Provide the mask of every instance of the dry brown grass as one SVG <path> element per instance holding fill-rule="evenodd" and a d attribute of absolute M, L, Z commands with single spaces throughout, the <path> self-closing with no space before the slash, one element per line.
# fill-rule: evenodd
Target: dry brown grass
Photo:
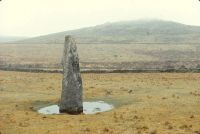
<path fill-rule="evenodd" d="M 119 68 L 121 69 L 126 68 L 130 69 L 135 68 L 161 68 L 164 66 L 172 65 L 176 67 L 181 67 L 179 66 L 184 65 L 189 68 L 194 68 L 200 63 L 199 59 L 200 55 L 200 46 L 195 44 L 77 44 L 81 65 L 81 67 L 93 69 L 96 68 Z M 61 61 L 63 44 L 0 44 L 0 66 L 4 63 L 8 64 L 27 65 L 38 65 L 48 67 L 58 67 Z"/>
<path fill-rule="evenodd" d="M 157 134 L 166 134 L 171 133 L 176 134 L 183 134 L 200 133 L 200 96 L 198 95 L 200 92 L 200 74 L 196 74 L 188 73 L 184 74 L 168 73 L 140 73 L 136 74 L 132 73 L 122 74 L 82 74 L 84 86 L 84 99 L 88 99 L 105 100 L 115 105 L 115 110 L 93 115 L 79 115 L 75 116 L 71 115 L 43 115 L 34 111 L 37 107 L 52 103 L 57 103 L 60 97 L 62 74 L 34 73 L 10 72 L 0 71 L 0 134 L 34 134 L 38 133 L 43 134 L 92 134 L 96 133 L 102 134 L 106 133 L 121 134 L 136 134 L 140 133 Z"/>

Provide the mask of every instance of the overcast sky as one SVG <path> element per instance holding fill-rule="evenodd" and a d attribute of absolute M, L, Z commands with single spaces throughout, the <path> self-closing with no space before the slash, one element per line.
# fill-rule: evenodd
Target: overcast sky
<path fill-rule="evenodd" d="M 92 26 L 100 24 L 107 22 L 111 22 L 127 20 L 132 20 L 148 18 L 149 19 L 153 18 L 160 19 L 170 20 L 180 22 L 185 24 L 194 25 L 200 25 L 200 2 L 197 0 L 2 0 L 0 3 L 0 35 L 28 36 L 35 36 L 74 29 L 75 29 L 87 26 Z"/>

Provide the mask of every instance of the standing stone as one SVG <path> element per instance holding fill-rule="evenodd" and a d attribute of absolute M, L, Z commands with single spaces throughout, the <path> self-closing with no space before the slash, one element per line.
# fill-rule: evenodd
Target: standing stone
<path fill-rule="evenodd" d="M 65 39 L 64 52 L 62 61 L 63 67 L 63 73 L 62 90 L 61 99 L 59 107 L 59 111 L 62 113 L 77 114 L 83 113 L 82 91 L 82 82 L 79 65 L 79 61 L 76 44 L 75 40 L 70 36 L 66 36 Z"/>

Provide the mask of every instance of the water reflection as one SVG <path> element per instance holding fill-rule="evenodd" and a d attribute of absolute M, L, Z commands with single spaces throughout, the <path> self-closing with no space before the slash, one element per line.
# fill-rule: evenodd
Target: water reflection
<path fill-rule="evenodd" d="M 96 113 L 108 111 L 114 108 L 114 106 L 103 101 L 98 101 L 94 102 L 83 102 L 83 113 L 86 114 L 94 114 Z M 38 112 L 44 114 L 60 114 L 59 111 L 59 106 L 57 105 L 52 105 L 50 106 L 49 106 L 39 109 Z"/>

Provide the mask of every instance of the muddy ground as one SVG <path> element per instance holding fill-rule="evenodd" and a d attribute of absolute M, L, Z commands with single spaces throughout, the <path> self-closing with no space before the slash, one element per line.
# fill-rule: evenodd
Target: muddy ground
<path fill-rule="evenodd" d="M 200 74 L 196 73 L 129 73 L 91 74 L 82 74 L 84 87 L 84 100 L 102 100 L 114 104 L 115 108 L 110 111 L 93 115 L 43 115 L 36 112 L 38 108 L 48 105 L 58 103 L 60 97 L 62 74 L 35 73 L 13 72 L 4 71 L 0 71 L 0 133 L 3 134 L 99 134 L 113 134 L 141 134 L 145 133 L 152 134 L 200 134 Z"/>

